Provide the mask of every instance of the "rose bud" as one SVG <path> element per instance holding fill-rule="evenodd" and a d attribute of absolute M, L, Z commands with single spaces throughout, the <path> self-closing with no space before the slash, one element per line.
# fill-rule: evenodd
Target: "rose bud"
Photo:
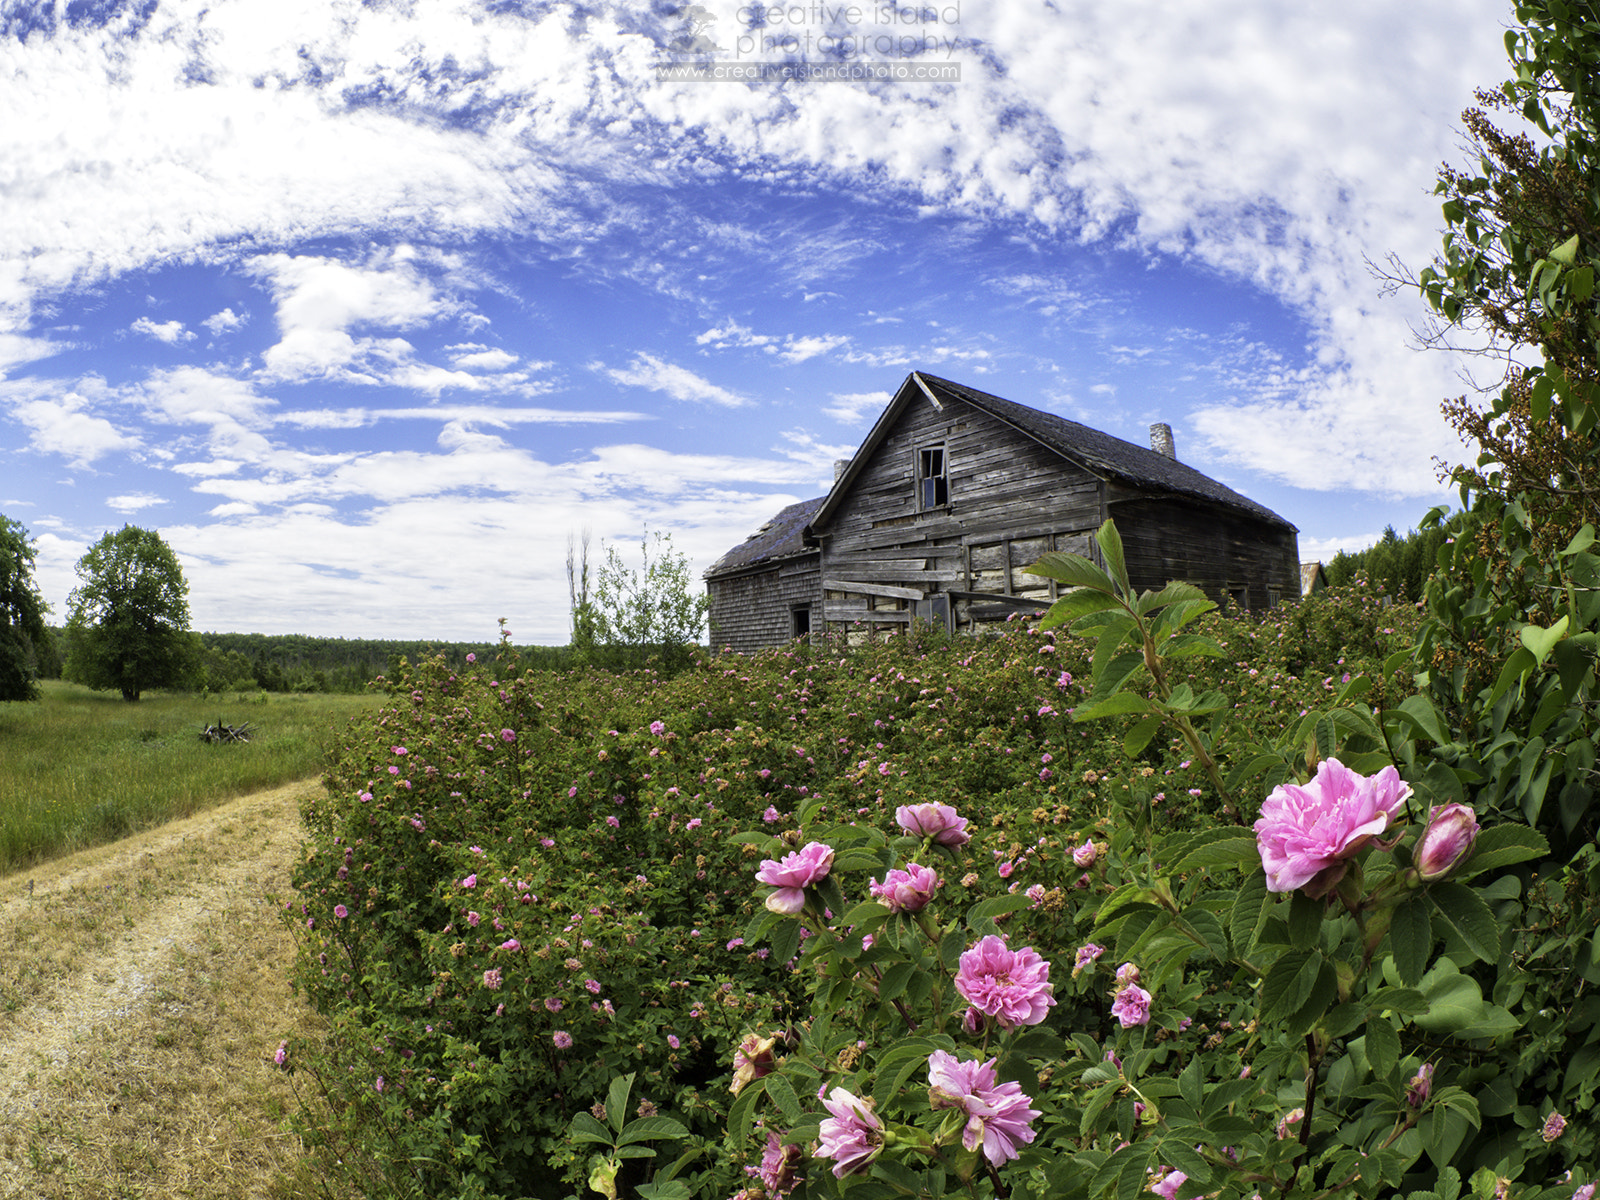
<path fill-rule="evenodd" d="M 1421 881 L 1428 882 L 1442 879 L 1458 867 L 1470 853 L 1480 828 L 1473 810 L 1464 804 L 1453 803 L 1431 811 L 1428 824 L 1418 844 L 1416 856 L 1416 868 Z"/>

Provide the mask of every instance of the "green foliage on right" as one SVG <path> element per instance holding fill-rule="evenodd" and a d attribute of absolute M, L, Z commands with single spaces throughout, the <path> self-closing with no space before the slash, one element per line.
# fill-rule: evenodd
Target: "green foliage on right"
<path fill-rule="evenodd" d="M 127 525 L 120 531 L 105 534 L 79 561 L 76 568 L 81 584 L 70 594 L 64 678 L 99 690 L 116 690 L 128 702 L 138 702 L 142 691 L 162 687 L 187 688 L 194 680 L 198 664 L 189 631 L 188 587 L 176 555 L 158 533 Z"/>
<path fill-rule="evenodd" d="M 38 680 L 41 674 L 41 659 L 52 639 L 44 622 L 45 604 L 34 581 L 35 549 L 26 529 L 19 523 L 0 514 L 0 701 L 34 700 L 38 698 Z"/>

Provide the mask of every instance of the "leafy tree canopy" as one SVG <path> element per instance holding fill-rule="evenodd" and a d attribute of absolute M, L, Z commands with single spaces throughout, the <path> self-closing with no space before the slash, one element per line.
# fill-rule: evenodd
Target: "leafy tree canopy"
<path fill-rule="evenodd" d="M 673 548 L 670 534 L 646 532 L 641 538 L 642 567 L 638 571 L 629 566 L 615 546 L 602 543 L 605 557 L 598 570 L 592 596 L 573 603 L 574 647 L 610 666 L 635 666 L 655 655 L 667 670 L 679 669 L 691 659 L 691 647 L 700 642 L 711 602 L 703 590 L 694 595 L 687 556 Z"/>
<path fill-rule="evenodd" d="M 38 697 L 39 654 L 50 642 L 44 619 L 47 608 L 34 582 L 35 549 L 26 529 L 19 523 L 0 514 L 0 701 L 31 700 Z"/>
<path fill-rule="evenodd" d="M 64 677 L 98 690 L 117 689 L 126 701 L 137 701 L 143 689 L 186 686 L 191 680 L 195 665 L 195 641 L 189 637 L 188 587 L 176 555 L 158 533 L 129 525 L 102 537 L 76 565 L 81 584 L 69 595 L 68 648 Z"/>

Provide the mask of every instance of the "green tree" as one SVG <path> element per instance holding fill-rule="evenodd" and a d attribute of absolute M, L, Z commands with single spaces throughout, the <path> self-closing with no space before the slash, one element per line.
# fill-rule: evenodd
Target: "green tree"
<path fill-rule="evenodd" d="M 188 586 L 175 553 L 157 533 L 126 525 L 118 532 L 105 534 L 75 566 L 82 584 L 69 595 L 69 647 L 63 675 L 97 690 L 117 689 L 125 701 L 136 702 L 145 688 L 189 686 L 197 670 L 197 640 L 189 634 Z"/>
<path fill-rule="evenodd" d="M 1478 153 L 1472 168 L 1441 170 L 1438 185 L 1446 227 L 1441 254 L 1415 280 L 1443 322 L 1438 338 L 1458 343 L 1469 338 L 1507 364 L 1502 387 L 1482 405 L 1461 397 L 1445 404 L 1447 418 L 1479 451 L 1475 462 L 1451 469 L 1465 511 L 1451 517 L 1436 509 L 1424 526 L 1443 527 L 1450 536 L 1426 595 L 1429 616 L 1418 636 L 1414 668 L 1427 689 L 1427 704 L 1413 707 L 1433 746 L 1429 762 L 1414 765 L 1429 799 L 1470 794 L 1480 813 L 1497 809 L 1546 831 L 1561 855 L 1586 842 L 1594 831 L 1595 655 L 1600 639 L 1600 557 L 1592 552 L 1600 514 L 1600 314 L 1594 274 L 1600 259 L 1600 96 L 1594 91 L 1600 59 L 1600 16 L 1592 0 L 1530 0 L 1516 5 L 1516 25 L 1504 35 L 1514 74 L 1498 91 L 1481 93 L 1462 119 Z"/>
<path fill-rule="evenodd" d="M 0 701 L 37 700 L 41 653 L 48 652 L 51 638 L 43 621 L 48 608 L 34 582 L 35 550 L 25 528 L 19 523 L 0 515 Z"/>
<path fill-rule="evenodd" d="M 688 663 L 691 646 L 698 643 L 704 631 L 710 602 L 705 592 L 691 593 L 692 579 L 686 555 L 673 549 L 670 534 L 646 531 L 641 538 L 642 567 L 638 571 L 628 565 L 615 546 L 603 544 L 604 560 L 597 572 L 589 613 L 593 623 L 594 636 L 608 665 L 637 666 L 656 655 L 663 666 L 672 671 Z"/>

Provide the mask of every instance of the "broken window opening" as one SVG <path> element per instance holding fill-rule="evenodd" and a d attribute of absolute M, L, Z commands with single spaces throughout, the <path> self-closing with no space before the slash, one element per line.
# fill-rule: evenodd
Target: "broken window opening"
<path fill-rule="evenodd" d="M 920 508 L 927 509 L 948 505 L 949 498 L 946 454 L 943 446 L 920 449 L 918 455 L 918 496 Z"/>

